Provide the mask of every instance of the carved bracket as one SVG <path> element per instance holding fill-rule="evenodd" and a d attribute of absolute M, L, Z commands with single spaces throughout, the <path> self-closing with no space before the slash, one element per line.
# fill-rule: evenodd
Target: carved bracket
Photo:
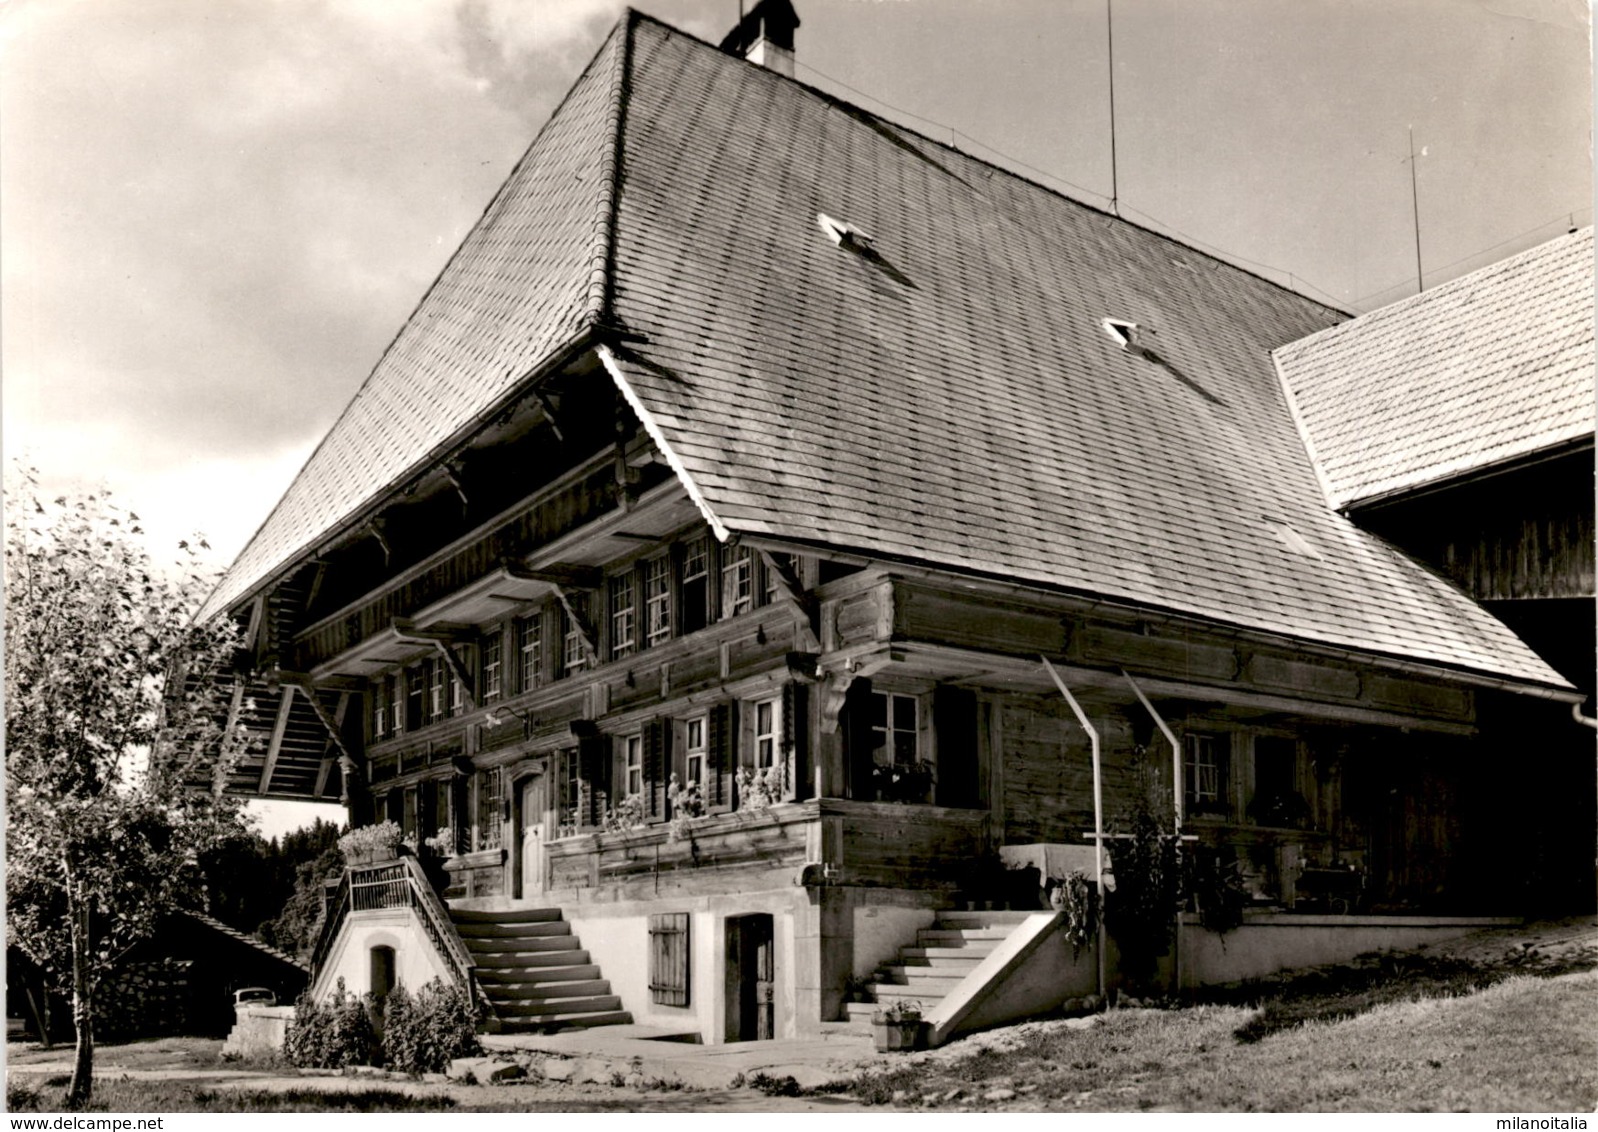
<path fill-rule="evenodd" d="M 791 563 L 779 561 L 771 552 L 760 548 L 759 553 L 770 574 L 777 582 L 780 589 L 803 615 L 807 648 L 820 649 L 820 611 L 819 604 L 813 595 L 806 591 Z"/>
<path fill-rule="evenodd" d="M 571 624 L 576 630 L 591 664 L 597 666 L 600 662 L 597 643 L 597 634 L 587 619 L 576 609 L 567 592 L 567 587 L 557 583 L 551 586 Z"/>

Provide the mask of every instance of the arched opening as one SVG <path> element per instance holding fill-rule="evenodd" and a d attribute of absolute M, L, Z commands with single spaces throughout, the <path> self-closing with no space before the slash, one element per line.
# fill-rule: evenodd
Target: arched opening
<path fill-rule="evenodd" d="M 370 948 L 369 955 L 369 990 L 374 999 L 379 1011 L 395 983 L 395 951 L 393 947 L 381 945 Z"/>

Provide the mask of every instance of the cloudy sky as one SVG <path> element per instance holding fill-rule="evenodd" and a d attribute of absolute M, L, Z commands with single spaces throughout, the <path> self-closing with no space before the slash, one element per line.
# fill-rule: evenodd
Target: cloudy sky
<path fill-rule="evenodd" d="M 221 565 L 241 549 L 622 10 L 616 0 L 6 0 L 0 10 L 0 260 L 5 454 L 28 457 L 50 482 L 107 482 L 162 541 L 204 530 Z M 1407 128 L 1414 127 L 1423 267 L 1431 285 L 1591 221 L 1589 12 L 1582 0 L 1113 0 L 1118 201 L 1122 214 L 1348 309 L 1365 310 L 1411 293 L 1417 285 Z M 798 78 L 1099 206 L 1112 190 L 1105 0 L 799 0 Z M 638 6 L 692 33 L 716 40 L 738 18 L 738 0 L 637 0 Z"/>

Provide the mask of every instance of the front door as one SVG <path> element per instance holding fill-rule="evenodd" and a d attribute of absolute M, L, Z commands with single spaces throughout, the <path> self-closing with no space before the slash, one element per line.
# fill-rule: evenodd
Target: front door
<path fill-rule="evenodd" d="M 774 998 L 775 986 L 773 918 L 766 913 L 730 918 L 727 922 L 728 1014 L 727 1041 L 771 1040 L 774 1036 Z"/>
<path fill-rule="evenodd" d="M 542 894 L 545 886 L 546 794 L 545 775 L 539 774 L 523 781 L 519 800 L 520 846 L 519 895 L 524 901 Z"/>

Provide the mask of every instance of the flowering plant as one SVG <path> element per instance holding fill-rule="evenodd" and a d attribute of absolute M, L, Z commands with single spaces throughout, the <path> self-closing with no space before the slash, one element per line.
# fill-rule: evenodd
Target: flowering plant
<path fill-rule="evenodd" d="M 872 781 L 878 796 L 884 801 L 909 802 L 926 802 L 935 780 L 933 765 L 924 759 L 883 765 L 878 763 L 872 767 Z"/>
<path fill-rule="evenodd" d="M 763 770 L 739 767 L 735 779 L 738 795 L 738 810 L 761 811 L 782 799 L 785 783 L 785 765 L 779 762 Z"/>
<path fill-rule="evenodd" d="M 447 858 L 455 855 L 457 846 L 456 833 L 450 826 L 444 826 L 424 842 L 425 846 L 436 855 Z"/>
<path fill-rule="evenodd" d="M 684 787 L 680 785 L 674 772 L 668 779 L 667 797 L 671 813 L 668 841 L 674 843 L 688 834 L 689 822 L 705 815 L 706 810 L 699 782 L 691 783 Z"/>
<path fill-rule="evenodd" d="M 377 824 L 358 828 L 342 836 L 338 842 L 338 846 L 347 863 L 356 863 L 390 859 L 396 855 L 396 850 L 401 840 L 401 828 L 390 819 Z"/>
<path fill-rule="evenodd" d="M 646 824 L 645 802 L 641 794 L 633 793 L 626 796 L 618 806 L 605 808 L 603 819 L 603 829 L 608 832 L 620 832 L 640 828 Z"/>

